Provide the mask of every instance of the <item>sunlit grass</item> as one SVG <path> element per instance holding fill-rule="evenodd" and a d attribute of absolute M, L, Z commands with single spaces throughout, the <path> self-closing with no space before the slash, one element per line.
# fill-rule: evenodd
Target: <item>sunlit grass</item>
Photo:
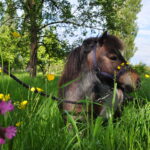
<path fill-rule="evenodd" d="M 46 98 L 34 93 L 30 90 L 26 89 L 7 76 L 0 75 L 0 93 L 9 94 L 14 104 L 16 102 L 28 101 L 27 105 L 23 109 L 19 109 L 17 104 L 15 104 L 15 110 L 12 112 L 7 114 L 4 119 L 0 118 L 1 125 L 6 126 L 9 124 L 14 125 L 19 122 L 22 122 L 17 127 L 18 130 L 17 135 L 13 140 L 7 141 L 7 144 L 3 145 L 2 149 L 7 150 L 11 149 L 16 150 L 68 150 L 76 149 L 91 150 L 150 150 L 150 103 L 150 95 L 149 91 L 150 79 L 142 79 L 142 86 L 140 90 L 132 94 L 135 98 L 135 101 L 131 102 L 125 107 L 121 118 L 114 122 L 113 118 L 109 119 L 107 124 L 103 124 L 102 118 L 98 117 L 96 120 L 88 119 L 84 122 L 76 122 L 68 113 L 68 121 L 66 125 L 62 118 L 58 108 L 58 103 L 54 101 L 50 98 Z M 38 87 L 44 90 L 45 93 L 52 95 L 57 95 L 57 90 L 58 76 L 52 81 L 48 81 L 47 78 L 40 74 L 34 79 L 29 77 L 28 74 L 20 73 L 14 74 L 24 82 L 28 84 L 32 87 Z M 145 103 L 141 103 L 142 100 Z"/>

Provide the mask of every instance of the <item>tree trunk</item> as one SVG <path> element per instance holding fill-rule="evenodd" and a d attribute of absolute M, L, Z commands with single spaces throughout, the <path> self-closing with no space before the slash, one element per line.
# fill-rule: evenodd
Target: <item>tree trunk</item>
<path fill-rule="evenodd" d="M 30 1 L 32 0 L 27 0 L 25 4 L 25 6 L 27 13 L 28 18 L 30 23 L 29 24 L 28 28 L 30 35 L 30 60 L 27 67 L 27 71 L 31 72 L 30 73 L 31 78 L 32 77 L 36 77 L 37 69 L 37 57 L 38 41 L 38 33 L 39 29 L 37 23 L 37 16 L 39 12 L 37 12 L 37 8 L 38 6 L 34 0 Z"/>
<path fill-rule="evenodd" d="M 30 56 L 29 67 L 28 65 L 29 68 L 31 78 L 32 77 L 36 77 L 37 69 L 37 53 L 38 43 L 37 45 L 38 42 L 37 37 L 37 33 L 34 28 L 32 28 L 33 30 L 32 29 L 30 33 L 31 35 L 31 39 L 30 50 L 31 48 Z"/>

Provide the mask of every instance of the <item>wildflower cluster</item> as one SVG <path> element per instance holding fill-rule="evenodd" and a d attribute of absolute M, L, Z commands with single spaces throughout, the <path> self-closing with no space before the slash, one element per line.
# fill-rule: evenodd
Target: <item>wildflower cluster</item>
<path fill-rule="evenodd" d="M 25 100 L 21 102 L 20 103 L 18 106 L 19 109 L 25 109 L 28 103 L 28 102 L 29 101 Z"/>
<path fill-rule="evenodd" d="M 33 87 L 29 89 L 33 92 L 38 91 L 39 92 L 43 92 L 44 90 L 40 88 L 36 87 Z"/>
<path fill-rule="evenodd" d="M 17 131 L 16 129 L 17 128 L 13 126 L 9 126 L 6 128 L 0 127 L 0 144 L 5 144 L 5 139 L 8 138 L 6 139 L 11 139 L 15 136 Z"/>
<path fill-rule="evenodd" d="M 7 111 L 8 112 L 9 112 L 13 110 L 14 110 L 14 106 L 11 101 L 12 100 L 8 100 L 10 99 L 10 95 L 9 94 L 5 95 L 1 93 L 0 96 L 0 113 L 1 115 L 5 115 Z M 5 139 L 8 138 L 6 139 L 11 139 L 15 136 L 17 131 L 16 129 L 17 128 L 13 126 L 9 126 L 5 128 L 6 127 L 1 127 L 0 125 L 0 145 L 3 144 L 5 144 Z"/>
<path fill-rule="evenodd" d="M 29 101 L 25 100 L 20 102 L 18 101 L 17 101 L 13 104 L 19 109 L 25 109 L 28 103 L 28 102 Z"/>
<path fill-rule="evenodd" d="M 118 71 L 119 70 L 123 67 L 130 64 L 129 62 L 124 62 L 122 63 L 118 66 L 117 67 Z"/>
<path fill-rule="evenodd" d="M 10 98 L 10 94 L 3 95 L 5 94 L 1 93 L 0 94 L 0 100 L 4 101 L 8 101 Z"/>
<path fill-rule="evenodd" d="M 6 112 L 11 111 L 15 108 L 14 107 L 12 103 L 11 102 L 11 101 L 6 102 L 4 101 L 0 101 L 0 114 L 3 114 L 3 116 Z"/>

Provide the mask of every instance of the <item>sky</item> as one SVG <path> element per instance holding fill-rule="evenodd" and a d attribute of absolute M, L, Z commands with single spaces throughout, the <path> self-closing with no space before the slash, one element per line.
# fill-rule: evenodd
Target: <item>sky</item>
<path fill-rule="evenodd" d="M 139 30 L 138 29 L 138 34 L 135 40 L 135 44 L 138 49 L 137 51 L 131 60 L 131 63 L 135 64 L 139 64 L 137 63 L 141 62 L 149 66 L 150 66 L 150 0 L 142 0 L 142 5 L 143 5 L 140 12 L 137 17 L 138 17 L 137 22 Z"/>

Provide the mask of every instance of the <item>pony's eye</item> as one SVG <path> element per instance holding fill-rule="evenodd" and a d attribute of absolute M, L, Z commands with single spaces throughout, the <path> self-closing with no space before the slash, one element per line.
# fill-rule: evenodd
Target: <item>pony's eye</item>
<path fill-rule="evenodd" d="M 118 59 L 117 56 L 111 56 L 110 59 L 114 61 Z"/>

